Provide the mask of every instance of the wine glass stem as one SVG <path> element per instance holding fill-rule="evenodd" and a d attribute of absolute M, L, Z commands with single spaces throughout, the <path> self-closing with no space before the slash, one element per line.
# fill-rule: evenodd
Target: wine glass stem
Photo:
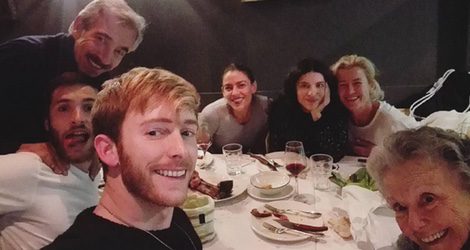
<path fill-rule="evenodd" d="M 297 176 L 293 177 L 295 178 L 296 186 L 294 194 L 294 197 L 298 195 L 299 193 L 299 188 Z"/>

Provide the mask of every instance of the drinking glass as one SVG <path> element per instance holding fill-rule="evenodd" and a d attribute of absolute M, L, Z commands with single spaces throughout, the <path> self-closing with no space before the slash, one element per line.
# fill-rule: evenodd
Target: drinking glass
<path fill-rule="evenodd" d="M 333 167 L 333 160 L 332 156 L 325 154 L 315 154 L 310 157 L 312 164 L 312 171 L 314 179 L 314 187 L 319 190 L 328 190 L 330 186 L 330 183 L 329 178 L 331 174 Z"/>
<path fill-rule="evenodd" d="M 308 203 L 312 200 L 312 196 L 305 194 L 299 194 L 298 181 L 298 176 L 306 167 L 306 158 L 304 150 L 303 143 L 299 141 L 287 141 L 285 148 L 284 160 L 286 165 L 286 169 L 294 176 L 296 184 L 293 200 Z"/>
<path fill-rule="evenodd" d="M 242 145 L 237 143 L 230 143 L 223 146 L 222 149 L 223 154 L 225 157 L 227 172 L 230 175 L 237 175 L 242 174 L 241 160 L 242 154 Z"/>
<path fill-rule="evenodd" d="M 211 135 L 207 126 L 208 125 L 202 124 L 197 131 L 196 135 L 197 147 L 203 151 L 203 158 L 204 160 L 207 151 L 212 144 Z"/>

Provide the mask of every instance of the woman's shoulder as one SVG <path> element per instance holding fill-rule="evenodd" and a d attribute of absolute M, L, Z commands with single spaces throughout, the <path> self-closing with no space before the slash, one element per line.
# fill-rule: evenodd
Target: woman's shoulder
<path fill-rule="evenodd" d="M 378 115 L 384 116 L 388 120 L 391 122 L 398 123 L 402 123 L 407 127 L 413 127 L 418 125 L 418 122 L 412 117 L 408 115 L 407 115 L 392 105 L 384 101 L 380 101 L 380 105 Z"/>
<path fill-rule="evenodd" d="M 269 115 L 277 115 L 281 114 L 288 113 L 292 114 L 292 111 L 294 111 L 295 107 L 285 98 L 281 96 L 273 101 L 270 106 Z"/>
<path fill-rule="evenodd" d="M 221 98 L 217 100 L 208 104 L 202 109 L 201 114 L 204 115 L 209 115 L 220 114 L 220 112 L 225 113 L 223 112 L 228 112 L 227 103 L 228 102 L 224 99 L 226 98 Z"/>
<path fill-rule="evenodd" d="M 260 108 L 266 112 L 267 113 L 271 107 L 272 99 L 266 96 L 257 94 L 256 96 L 255 94 L 253 100 L 255 109 L 258 108 L 258 109 Z"/>

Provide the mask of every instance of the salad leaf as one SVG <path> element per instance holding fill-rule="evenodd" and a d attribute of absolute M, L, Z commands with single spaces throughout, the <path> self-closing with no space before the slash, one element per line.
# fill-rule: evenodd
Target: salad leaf
<path fill-rule="evenodd" d="M 365 167 L 361 167 L 347 179 L 344 179 L 340 174 L 336 172 L 332 172 L 332 174 L 329 178 L 330 181 L 341 187 L 343 187 L 347 185 L 355 185 L 374 191 L 378 190 L 377 189 L 375 182 L 372 178 L 368 173 Z"/>

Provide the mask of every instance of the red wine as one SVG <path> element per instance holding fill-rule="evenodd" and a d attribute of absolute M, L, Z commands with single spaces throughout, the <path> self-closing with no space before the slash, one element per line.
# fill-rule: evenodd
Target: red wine
<path fill-rule="evenodd" d="M 299 173 L 303 171 L 306 167 L 306 166 L 300 163 L 291 163 L 286 166 L 286 169 L 295 176 L 298 176 Z"/>

